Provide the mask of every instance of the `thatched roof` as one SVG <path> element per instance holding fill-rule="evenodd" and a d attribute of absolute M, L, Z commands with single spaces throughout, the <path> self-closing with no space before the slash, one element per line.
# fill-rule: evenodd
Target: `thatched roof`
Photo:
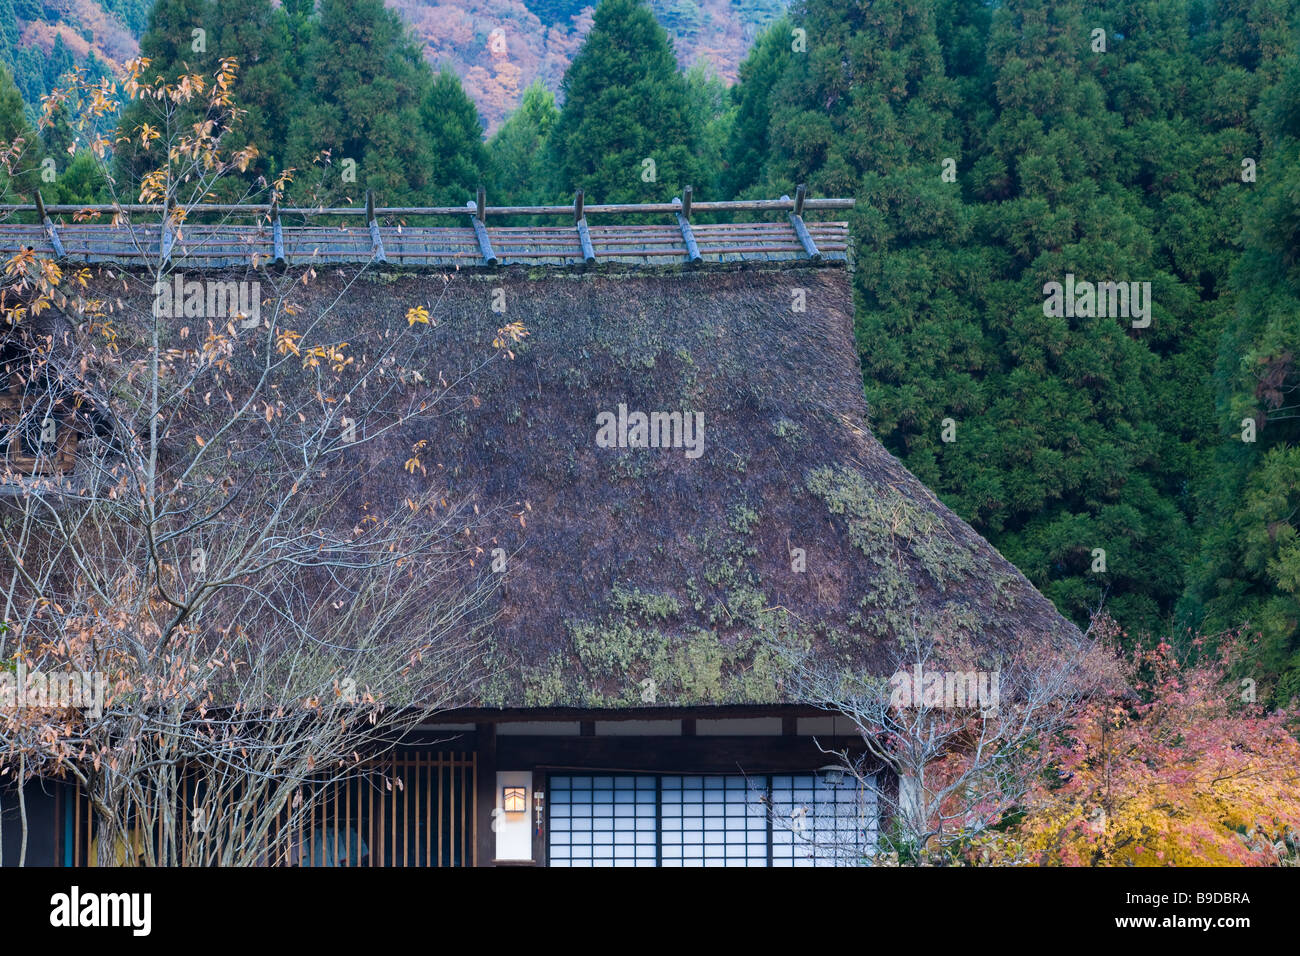
<path fill-rule="evenodd" d="M 494 518 L 482 541 L 511 555 L 495 604 L 481 694 L 468 705 L 504 707 L 642 707 L 642 680 L 652 679 L 658 705 L 783 703 L 781 671 L 766 642 L 774 636 L 866 662 L 880 661 L 907 628 L 958 627 L 980 648 L 1013 648 L 1022 641 L 1072 642 L 1079 634 L 1019 572 L 910 474 L 869 432 L 853 329 L 851 281 L 843 264 L 801 261 L 780 266 L 711 267 L 663 272 L 528 272 L 520 268 L 457 273 L 323 272 L 294 296 L 310 315 L 342 296 L 317 336 L 349 342 L 358 355 L 387 329 L 422 336 L 413 369 L 427 383 L 450 381 L 479 364 L 505 321 L 522 321 L 529 333 L 511 360 L 493 361 L 469 379 L 470 398 L 450 413 L 392 431 L 334 467 L 364 472 L 363 491 L 336 520 L 355 522 L 367 497 L 403 495 L 430 478 L 403 470 L 415 442 L 428 440 L 427 472 Z M 599 414 L 627 410 L 702 413 L 704 450 L 695 458 L 681 448 L 606 448 L 596 442 Z M 435 322 L 408 328 L 407 309 L 428 303 Z M 494 290 L 503 290 L 507 313 L 493 312 Z M 104 288 L 122 296 L 123 283 L 105 280 Z"/>
<path fill-rule="evenodd" d="M 843 268 L 511 282 L 506 288 L 525 302 L 530 347 L 491 385 L 462 445 L 445 451 L 486 494 L 530 501 L 527 528 L 506 528 L 507 550 L 518 550 L 496 631 L 491 701 L 505 705 L 634 705 L 641 702 L 639 680 L 654 679 L 660 703 L 750 703 L 782 700 L 780 668 L 763 645 L 773 634 L 875 657 L 909 627 L 964 624 L 978 643 L 1012 647 L 1026 638 L 1072 640 L 1076 632 L 1017 570 L 936 498 L 870 435 L 854 339 L 850 280 Z M 622 403 L 630 409 L 702 411 L 706 452 L 694 461 L 678 450 L 595 448 L 596 415 Z M 449 305 L 456 322 L 484 322 L 472 280 Z M 791 311 L 794 289 L 805 289 L 806 312 Z M 792 570 L 793 548 L 803 548 L 807 570 Z"/>

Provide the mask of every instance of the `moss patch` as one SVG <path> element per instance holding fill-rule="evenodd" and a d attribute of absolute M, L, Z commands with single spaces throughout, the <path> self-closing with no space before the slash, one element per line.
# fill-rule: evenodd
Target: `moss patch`
<path fill-rule="evenodd" d="M 846 466 L 817 468 L 808 474 L 805 487 L 823 501 L 831 514 L 845 516 L 851 543 L 879 567 L 886 570 L 911 555 L 941 590 L 973 573 L 975 569 L 972 550 L 955 539 L 939 517 L 891 486 L 870 481 L 855 469 Z"/>

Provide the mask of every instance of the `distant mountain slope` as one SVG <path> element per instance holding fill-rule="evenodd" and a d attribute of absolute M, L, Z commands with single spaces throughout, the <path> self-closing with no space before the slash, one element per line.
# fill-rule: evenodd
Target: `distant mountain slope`
<path fill-rule="evenodd" d="M 404 17 L 424 44 L 429 60 L 455 70 L 492 132 L 518 103 L 524 89 L 537 77 L 555 91 L 591 24 L 592 0 L 388 0 L 388 5 Z M 33 105 L 57 79 L 56 71 L 93 59 L 115 65 L 138 53 L 138 38 L 148 15 L 149 0 L 0 0 L 0 20 L 5 20 L 12 5 L 16 28 L 10 42 L 0 33 L 0 58 L 9 64 L 29 105 Z M 713 71 L 731 83 L 756 33 L 782 13 L 789 0 L 650 0 L 650 5 L 671 36 L 683 67 L 702 60 Z"/>
<path fill-rule="evenodd" d="M 538 76 L 550 88 L 557 91 L 568 65 L 590 26 L 593 4 L 584 0 L 458 0 L 442 3 L 425 0 L 390 0 L 389 5 L 402 13 L 425 44 L 430 59 L 454 68 L 492 130 L 517 105 L 523 90 Z M 679 62 L 685 67 L 701 60 L 731 83 L 756 33 L 782 13 L 788 0 L 651 0 L 650 5 L 673 39 Z"/>

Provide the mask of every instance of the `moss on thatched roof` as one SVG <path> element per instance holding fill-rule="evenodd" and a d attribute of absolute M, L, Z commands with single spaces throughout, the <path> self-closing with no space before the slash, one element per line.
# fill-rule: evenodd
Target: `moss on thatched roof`
<path fill-rule="evenodd" d="M 467 402 L 387 435 L 336 466 L 365 472 L 364 491 L 337 520 L 356 521 L 367 497 L 403 495 L 433 474 L 453 493 L 474 500 L 495 523 L 475 539 L 510 556 L 495 605 L 477 705 L 509 707 L 644 707 L 645 679 L 653 680 L 657 706 L 784 702 L 780 668 L 767 643 L 773 637 L 870 662 L 881 659 L 909 627 L 959 627 L 979 646 L 1010 648 L 1023 639 L 1069 641 L 1078 634 L 1020 573 L 920 483 L 870 435 L 853 332 L 851 279 L 842 265 L 643 273 L 497 272 L 334 274 L 324 270 L 294 296 L 309 314 L 342 295 L 317 337 L 345 341 L 361 356 L 369 339 L 394 328 L 422 336 L 414 365 L 424 383 L 450 382 L 479 365 L 505 322 L 521 321 L 530 334 L 513 347 L 514 359 L 490 362 L 466 381 Z M 599 414 L 627 410 L 703 413 L 703 454 L 690 458 L 682 448 L 605 448 L 596 443 Z M 402 467 L 419 440 L 427 440 L 426 475 Z M 434 321 L 408 328 L 406 310 L 423 303 Z"/>

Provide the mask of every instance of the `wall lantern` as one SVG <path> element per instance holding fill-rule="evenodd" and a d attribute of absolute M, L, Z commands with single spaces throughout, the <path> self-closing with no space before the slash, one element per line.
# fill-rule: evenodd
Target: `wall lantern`
<path fill-rule="evenodd" d="M 844 781 L 845 774 L 843 766 L 833 765 L 828 765 L 819 769 L 818 773 L 822 780 L 827 786 L 834 787 L 839 787 Z"/>
<path fill-rule="evenodd" d="M 503 788 L 503 806 L 506 813 L 527 812 L 527 801 L 526 788 L 508 786 Z"/>

